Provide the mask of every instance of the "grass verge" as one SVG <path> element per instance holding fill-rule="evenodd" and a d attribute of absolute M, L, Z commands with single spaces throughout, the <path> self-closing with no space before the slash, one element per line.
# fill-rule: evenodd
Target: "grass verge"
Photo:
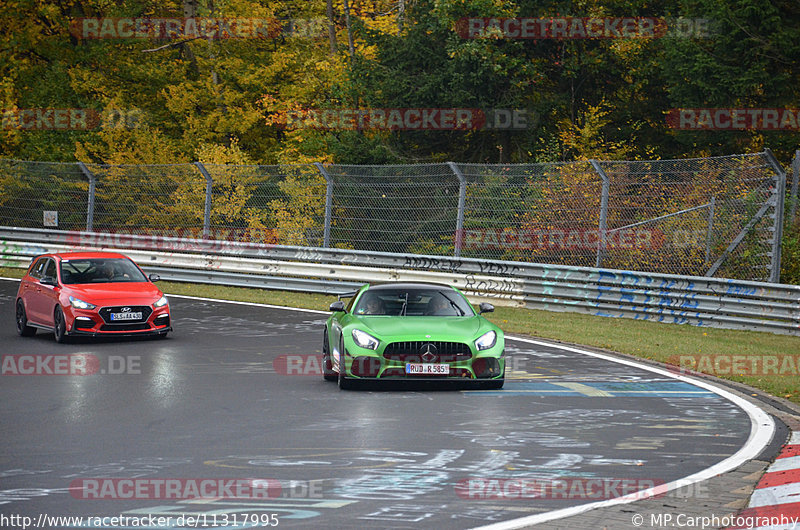
<path fill-rule="evenodd" d="M 497 307 L 495 312 L 486 316 L 507 332 L 597 347 L 661 362 L 676 364 L 678 356 L 693 356 L 702 363 L 704 358 L 711 370 L 701 370 L 712 375 L 745 384 L 800 404 L 800 337 L 796 337 L 759 332 L 728 330 L 623 319 L 606 318 L 572 313 L 561 313 L 505 307 Z M 188 283 L 159 282 L 159 286 L 167 293 L 280 305 L 326 311 L 331 302 L 337 300 L 334 296 Z M 762 373 L 765 359 L 776 361 L 775 375 L 746 375 L 754 362 Z M 0 275 L 10 277 L 22 277 L 21 269 L 0 268 Z M 740 360 L 745 373 L 735 373 L 735 356 Z M 713 370 L 713 362 L 721 360 L 717 369 Z"/>

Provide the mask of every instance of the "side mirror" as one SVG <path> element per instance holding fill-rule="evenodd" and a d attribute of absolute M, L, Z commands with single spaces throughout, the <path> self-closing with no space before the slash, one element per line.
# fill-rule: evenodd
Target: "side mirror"
<path fill-rule="evenodd" d="M 39 281 L 40 284 L 44 285 L 53 286 L 57 286 L 58 284 L 57 279 L 51 276 L 43 276 Z"/>
<path fill-rule="evenodd" d="M 334 302 L 329 306 L 329 310 L 333 312 L 341 312 L 345 311 L 345 306 L 343 301 L 339 300 L 335 302 Z"/>
<path fill-rule="evenodd" d="M 148 276 L 151 282 L 156 282 L 161 280 L 160 275 L 159 275 L 155 273 L 152 273 Z"/>
<path fill-rule="evenodd" d="M 486 302 L 482 302 L 479 306 L 479 314 L 487 313 L 489 312 L 493 312 L 495 308 L 492 304 Z"/>

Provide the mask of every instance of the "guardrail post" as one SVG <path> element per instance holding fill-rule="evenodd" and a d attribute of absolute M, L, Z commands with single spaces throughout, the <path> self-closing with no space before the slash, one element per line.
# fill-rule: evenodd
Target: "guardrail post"
<path fill-rule="evenodd" d="M 333 184 L 334 184 L 332 176 L 331 176 L 320 162 L 313 163 L 320 173 L 326 180 L 326 192 L 325 213 L 323 237 L 323 248 L 330 248 L 330 238 L 332 214 Z"/>
<path fill-rule="evenodd" d="M 706 248 L 705 259 L 705 263 L 708 264 L 710 260 L 711 254 L 711 246 L 713 227 L 714 218 L 715 202 L 715 196 L 712 196 L 709 205 L 709 211 L 707 229 Z"/>
<path fill-rule="evenodd" d="M 602 180 L 601 203 L 599 217 L 599 234 L 598 247 L 595 268 L 601 268 L 607 245 L 607 218 L 610 187 L 610 180 L 600 165 L 598 161 L 594 160 L 589 161 Z"/>
<path fill-rule="evenodd" d="M 780 283 L 781 246 L 783 231 L 783 223 L 785 192 L 786 175 L 775 157 L 769 148 L 765 148 L 765 153 L 769 162 L 772 166 L 776 173 L 776 183 L 775 190 L 776 196 L 774 217 L 770 281 L 776 283 Z"/>
<path fill-rule="evenodd" d="M 795 223 L 798 199 L 798 189 L 800 182 L 800 150 L 797 150 L 792 164 L 793 170 L 793 180 L 791 190 L 791 195 L 790 195 L 792 204 L 789 219 L 791 224 Z"/>
<path fill-rule="evenodd" d="M 194 162 L 194 164 L 205 178 L 206 180 L 205 201 L 203 227 L 203 238 L 208 239 L 210 235 L 210 221 L 212 198 L 212 193 L 213 179 L 204 166 L 200 161 Z"/>
<path fill-rule="evenodd" d="M 92 172 L 87 168 L 83 162 L 77 162 L 77 164 L 80 169 L 87 178 L 89 182 L 89 186 L 87 202 L 87 208 L 86 231 L 89 232 L 93 231 L 93 221 L 95 202 L 96 180 Z"/>
<path fill-rule="evenodd" d="M 458 166 L 453 162 L 448 162 L 447 164 L 459 180 L 459 196 L 454 245 L 454 257 L 460 257 L 463 242 L 463 238 L 466 190 L 466 179 Z"/>

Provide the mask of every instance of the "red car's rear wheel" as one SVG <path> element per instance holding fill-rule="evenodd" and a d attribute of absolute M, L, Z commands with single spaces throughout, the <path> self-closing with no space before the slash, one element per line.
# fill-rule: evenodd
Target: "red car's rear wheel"
<path fill-rule="evenodd" d="M 18 334 L 26 337 L 35 335 L 36 331 L 36 328 L 27 325 L 27 317 L 23 301 L 19 298 L 16 305 L 16 326 Z"/>

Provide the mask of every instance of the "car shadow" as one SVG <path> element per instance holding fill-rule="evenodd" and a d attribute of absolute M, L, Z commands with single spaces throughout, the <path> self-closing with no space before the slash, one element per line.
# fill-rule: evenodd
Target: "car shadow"
<path fill-rule="evenodd" d="M 70 336 L 64 344 L 67 345 L 104 344 L 130 342 L 141 342 L 171 340 L 171 332 L 167 337 L 161 338 L 155 335 L 143 336 L 130 335 L 128 336 L 86 336 L 82 335 L 74 336 Z M 37 334 L 29 338 L 34 340 L 56 344 L 55 339 L 52 332 L 49 332 L 40 330 Z"/>
<path fill-rule="evenodd" d="M 403 392 L 414 391 L 437 392 L 449 392 L 465 390 L 475 390 L 480 388 L 480 383 L 473 381 L 420 381 L 384 380 L 382 381 L 350 381 L 353 386 L 353 390 L 389 392 Z"/>

